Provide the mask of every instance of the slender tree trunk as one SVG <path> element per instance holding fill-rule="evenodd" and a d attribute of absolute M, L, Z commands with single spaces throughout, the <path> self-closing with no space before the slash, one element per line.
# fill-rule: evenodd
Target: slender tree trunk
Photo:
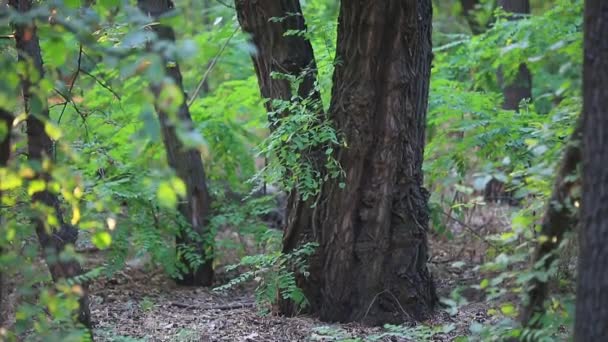
<path fill-rule="evenodd" d="M 257 1 L 253 0 L 235 0 L 238 19 L 244 32 L 250 34 L 252 42 L 257 50 L 252 57 L 261 92 L 263 98 L 270 99 L 290 100 L 293 95 L 297 95 L 301 98 L 311 98 L 320 104 L 320 94 L 314 85 L 317 77 L 317 69 L 311 42 L 300 34 L 285 35 L 290 31 L 306 32 L 305 20 L 298 0 Z M 283 78 L 274 78 L 272 73 L 280 73 L 303 78 L 296 93 L 292 95 L 291 82 Z M 270 100 L 265 103 L 268 112 L 275 111 Z M 320 113 L 322 109 L 317 107 L 311 109 Z"/>
<path fill-rule="evenodd" d="M 324 115 L 319 91 L 315 86 L 317 79 L 317 67 L 311 43 L 306 37 L 300 34 L 286 34 L 290 31 L 306 32 L 307 28 L 299 0 L 264 1 L 246 0 L 235 0 L 237 16 L 243 31 L 249 34 L 256 51 L 251 55 L 262 97 L 266 99 L 291 100 L 296 95 L 301 99 L 311 99 L 310 111 L 318 113 L 320 118 Z M 312 236 L 315 197 L 302 201 L 296 189 L 292 189 L 289 194 L 287 206 L 286 223 L 284 238 L 284 252 L 290 252 L 299 245 L 315 241 Z M 311 300 L 318 300 L 319 288 L 313 284 L 318 279 L 318 274 L 310 274 L 311 282 L 305 282 L 300 278 L 300 285 Z M 285 79 L 273 77 L 272 73 L 280 73 L 303 78 L 297 89 L 297 95 L 293 93 L 291 82 Z M 283 313 L 296 314 L 297 308 L 288 300 L 280 300 L 280 309 Z M 321 160 L 319 151 L 311 151 L 308 160 Z M 276 129 L 278 123 L 275 118 L 269 116 L 271 130 Z M 265 105 L 268 112 L 274 112 L 272 101 L 266 101 Z M 316 167 L 323 172 L 321 163 L 317 163 Z M 290 113 L 281 113 L 282 116 Z"/>
<path fill-rule="evenodd" d="M 522 100 L 528 99 L 532 99 L 532 75 L 525 63 L 521 63 L 516 74 L 512 79 L 506 80 L 502 68 L 497 71 L 497 78 L 503 94 L 503 100 L 502 109 L 511 110 L 519 111 L 519 107 Z M 515 204 L 513 194 L 504 183 L 492 177 L 486 186 L 484 193 L 484 199 L 489 202 L 505 202 Z M 507 12 L 515 14 L 530 14 L 530 9 L 529 0 L 499 0 L 497 4 Z M 510 19 L 517 20 L 521 18 L 515 16 Z"/>
<path fill-rule="evenodd" d="M 479 0 L 460 0 L 461 5 L 465 19 L 466 19 L 471 31 L 475 35 L 480 34 L 484 32 L 486 28 L 482 24 L 478 22 L 474 16 L 475 8 L 479 4 Z"/>
<path fill-rule="evenodd" d="M 580 175 L 582 126 L 579 121 L 565 150 L 554 186 L 553 193 L 548 203 L 543 219 L 540 234 L 545 237 L 538 245 L 533 261 L 534 265 L 543 260 L 538 271 L 543 272 L 548 272 L 552 265 L 560 259 L 557 250 L 567 232 L 573 231 L 579 221 L 578 215 L 577 202 L 580 203 Z M 536 316 L 541 315 L 544 311 L 549 289 L 549 282 L 534 278 L 528 285 L 528 302 L 524 305 L 520 319 L 525 327 L 533 329 L 539 327 L 539 321 Z"/>
<path fill-rule="evenodd" d="M 512 81 L 506 82 L 500 70 L 498 74 L 499 82 L 502 86 L 504 100 L 503 104 L 503 108 L 509 110 L 518 110 L 522 100 L 532 98 L 532 79 L 530 71 L 523 62 L 519 67 L 518 73 Z M 499 0 L 498 5 L 502 7 L 507 12 L 515 14 L 530 14 L 530 7 L 529 0 Z M 516 16 L 514 19 L 518 19 Z"/>
<path fill-rule="evenodd" d="M 608 150 L 606 146 L 608 139 L 608 117 L 606 113 L 608 101 L 608 3 L 604 0 L 586 0 L 585 5 L 585 23 L 583 81 L 583 146 L 582 150 L 583 170 L 582 174 L 583 190 L 581 209 L 581 217 L 582 223 L 579 237 L 580 247 L 578 274 L 575 333 L 575 341 L 603 341 L 608 335 L 608 242 Z"/>
<path fill-rule="evenodd" d="M 0 132 L 4 132 L 4 135 L 0 135 L 0 168 L 5 168 L 8 164 L 10 156 L 11 140 L 11 134 L 13 118 L 12 114 L 3 108 L 0 108 Z M 0 272 L 0 326 L 4 325 L 5 313 L 5 293 L 4 274 Z M 0 214 L 0 227 L 4 227 L 2 217 Z M 2 192 L 0 188 L 0 207 L 2 204 Z M 0 245 L 0 253 L 3 253 L 2 248 Z M 5 126 L 5 129 L 1 128 Z"/>
<path fill-rule="evenodd" d="M 19 63 L 31 64 L 36 73 L 26 75 L 21 81 L 22 90 L 25 103 L 25 108 L 28 115 L 27 120 L 28 154 L 31 161 L 39 163 L 52 156 L 53 143 L 45 131 L 45 121 L 49 119 L 49 112 L 47 104 L 47 99 L 32 92 L 38 81 L 44 74 L 43 63 L 35 24 L 15 24 L 15 37 Z M 75 244 L 78 236 L 78 229 L 64 221 L 58 196 L 47 190 L 35 193 L 32 197 L 33 204 L 40 204 L 52 210 L 58 222 L 57 227 L 48 227 L 44 219 L 40 218 L 36 219 L 36 231 L 54 281 L 71 278 L 82 273 L 81 265 L 76 260 L 64 261 L 58 257 L 64 250 L 66 246 Z M 83 293 L 80 299 L 79 320 L 82 324 L 89 328 L 91 327 L 87 285 L 83 284 Z M 31 2 L 27 0 L 11 0 L 9 4 L 19 11 L 25 13 L 31 9 Z M 50 181 L 52 176 L 47 172 L 41 169 L 35 177 L 46 182 Z"/>
<path fill-rule="evenodd" d="M 207 226 L 210 209 L 210 196 L 207 188 L 204 167 L 200 152 L 193 148 L 186 148 L 177 135 L 176 128 L 170 119 L 169 114 L 157 106 L 157 111 L 161 125 L 163 137 L 169 164 L 175 170 L 177 175 L 183 180 L 187 188 L 187 196 L 186 201 L 178 205 L 179 211 L 190 224 L 195 232 L 206 241 L 210 239 L 210 231 Z M 194 268 L 190 266 L 188 273 L 184 274 L 182 279 L 175 280 L 182 285 L 205 286 L 211 285 L 213 280 L 212 251 L 212 245 L 208 242 L 197 241 L 183 231 L 176 239 L 178 245 L 184 244 L 195 248 L 198 254 L 205 259 L 204 263 Z M 171 0 L 138 0 L 138 5 L 142 11 L 156 19 L 174 7 Z M 182 76 L 177 62 L 165 60 L 165 71 L 170 80 L 183 91 Z M 184 100 L 179 107 L 177 114 L 177 119 L 189 129 L 193 129 L 193 122 L 186 101 L 186 97 L 184 93 Z M 163 25 L 155 25 L 154 29 L 159 39 L 174 42 L 175 36 L 173 29 Z M 151 86 L 153 92 L 157 97 L 162 93 L 162 84 Z M 187 264 L 187 260 L 182 260 Z"/>

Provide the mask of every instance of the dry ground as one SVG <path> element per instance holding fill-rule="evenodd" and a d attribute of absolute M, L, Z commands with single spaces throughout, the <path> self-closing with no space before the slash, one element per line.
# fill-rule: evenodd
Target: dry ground
<path fill-rule="evenodd" d="M 261 316 L 253 305 L 253 290 L 242 290 L 226 295 L 221 295 L 207 289 L 177 287 L 160 272 L 151 273 L 135 268 L 127 268 L 112 279 L 99 281 L 92 285 L 92 314 L 96 324 L 95 333 L 98 341 L 324 341 L 345 340 L 349 338 L 360 338 L 365 341 L 370 336 L 376 336 L 387 331 L 380 327 L 367 327 L 356 324 L 330 324 L 321 322 L 313 317 L 304 316 L 292 318 L 273 316 Z M 480 276 L 473 268 L 484 261 L 485 245 L 481 237 L 508 227 L 507 207 L 490 207 L 473 213 L 463 222 L 448 221 L 448 226 L 454 235 L 451 239 L 436 236 L 431 238 L 432 257 L 430 264 L 440 296 L 447 297 L 454 288 L 460 285 L 479 284 Z M 459 336 L 467 335 L 470 324 L 475 321 L 482 322 L 491 319 L 486 313 L 488 308 L 483 299 L 483 294 L 470 290 L 464 293 L 471 303 L 461 308 L 453 317 L 443 310 L 438 310 L 436 315 L 423 324 L 434 326 L 453 325 L 452 330 L 447 333 L 436 333 L 431 340 L 437 341 L 450 341 Z M 408 341 L 403 338 L 385 337 L 380 341 Z M 458 261 L 460 265 L 453 265 Z"/>
<path fill-rule="evenodd" d="M 290 318 L 275 316 L 261 316 L 253 304 L 253 289 L 240 289 L 228 294 L 219 294 L 207 289 L 178 287 L 159 270 L 151 270 L 136 259 L 111 279 L 100 279 L 91 284 L 91 309 L 96 341 L 371 341 L 370 337 L 387 332 L 383 327 L 367 327 L 356 324 L 328 324 L 308 316 Z M 462 220 L 445 219 L 454 237 L 431 236 L 431 259 L 429 265 L 436 281 L 436 286 L 441 297 L 448 297 L 453 289 L 462 285 L 479 284 L 481 277 L 474 268 L 484 261 L 486 245 L 482 237 L 509 227 L 508 208 L 497 206 L 476 209 Z M 484 301 L 483 294 L 470 289 L 463 294 L 470 302 L 453 315 L 439 308 L 434 316 L 423 324 L 429 326 L 451 326 L 450 332 L 436 333 L 426 339 L 420 337 L 406 338 L 384 337 L 378 341 L 451 341 L 459 336 L 468 335 L 469 324 L 495 319 L 487 315 L 488 306 Z M 90 263 L 97 264 L 102 260 L 102 254 L 87 254 Z M 220 269 L 218 273 L 218 285 L 227 279 Z M 5 313 L 10 318 L 15 302 Z M 236 236 L 235 232 L 227 231 L 224 236 Z M 236 260 L 224 260 L 225 265 Z"/>

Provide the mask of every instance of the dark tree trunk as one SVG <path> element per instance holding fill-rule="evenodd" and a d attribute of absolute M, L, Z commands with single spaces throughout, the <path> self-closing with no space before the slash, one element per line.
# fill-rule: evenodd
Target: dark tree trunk
<path fill-rule="evenodd" d="M 252 57 L 262 97 L 268 99 L 291 100 L 294 94 L 301 98 L 313 99 L 310 110 L 318 113 L 320 118 L 323 113 L 319 91 L 315 86 L 317 70 L 311 42 L 302 35 L 285 35 L 289 31 L 306 32 L 305 20 L 298 0 L 263 1 L 247 0 L 234 0 L 238 19 L 244 32 L 248 33 L 256 51 Z M 284 236 L 284 252 L 290 252 L 295 246 L 314 241 L 312 235 L 315 197 L 304 201 L 294 188 L 290 193 L 287 206 L 287 223 Z M 273 72 L 303 77 L 296 94 L 292 93 L 292 86 L 288 80 L 271 77 Z M 311 282 L 301 284 L 309 298 L 316 300 L 319 288 L 313 284 L 318 278 L 318 274 L 311 274 Z M 297 310 L 290 301 L 280 300 L 281 311 L 293 315 Z M 268 112 L 275 111 L 270 100 L 264 103 Z M 270 116 L 270 129 L 276 129 L 277 122 Z M 310 160 L 316 160 L 319 151 L 311 151 Z M 285 116 L 290 113 L 280 113 Z"/>
<path fill-rule="evenodd" d="M 212 239 L 207 223 L 210 210 L 210 196 L 207 188 L 204 167 L 200 152 L 193 148 L 186 148 L 178 136 L 175 125 L 171 121 L 169 114 L 157 106 L 157 111 L 161 125 L 163 138 L 169 164 L 176 172 L 177 176 L 181 178 L 187 187 L 187 196 L 186 201 L 179 204 L 178 209 L 199 236 L 206 241 Z M 176 280 L 179 284 L 195 286 L 208 286 L 212 284 L 213 277 L 212 254 L 212 244 L 198 239 L 193 239 L 183 232 L 176 238 L 177 245 L 187 245 L 195 248 L 197 252 L 206 261 L 195 268 L 189 266 L 189 270 L 182 278 Z M 156 19 L 174 7 L 171 0 L 139 0 L 138 5 L 142 11 Z M 177 62 L 166 60 L 165 74 L 183 91 L 182 76 Z M 186 101 L 186 94 L 177 112 L 177 119 L 188 129 L 193 129 L 193 122 Z M 163 25 L 155 25 L 154 29 L 159 39 L 174 42 L 175 36 L 173 29 Z M 162 90 L 162 85 L 152 85 L 152 91 L 158 97 Z M 184 263 L 189 264 L 184 258 Z"/>
<path fill-rule="evenodd" d="M 310 41 L 300 34 L 292 35 L 284 35 L 289 31 L 306 31 L 306 26 L 300 5 L 298 0 L 257 1 L 253 0 L 235 0 L 238 19 L 244 32 L 250 34 L 251 40 L 257 51 L 252 56 L 253 61 L 263 99 L 272 99 L 290 100 L 293 95 L 297 95 L 301 98 L 310 98 L 317 100 L 317 105 L 320 107 L 320 94 L 314 86 L 317 75 L 317 70 L 313 51 Z M 271 73 L 279 73 L 302 77 L 302 81 L 297 90 L 297 94 L 293 94 L 290 81 L 282 78 L 273 78 Z M 266 101 L 266 107 L 269 113 L 274 111 L 271 101 Z M 321 108 L 312 108 L 311 109 L 320 112 Z"/>
<path fill-rule="evenodd" d="M 540 235 L 546 237 L 538 246 L 533 261 L 533 265 L 544 259 L 539 271 L 547 273 L 554 263 L 558 261 L 559 256 L 556 252 L 564 237 L 567 233 L 573 231 L 579 221 L 576 202 L 580 202 L 580 187 L 581 139 L 581 132 L 582 128 L 579 121 L 570 139 L 564 153 L 554 186 L 553 192 L 548 204 L 543 218 Z M 549 289 L 549 283 L 535 278 L 528 285 L 528 301 L 523 307 L 520 319 L 523 325 L 531 329 L 538 328 L 540 321 L 534 316 L 541 315 L 544 311 Z"/>
<path fill-rule="evenodd" d="M 608 242 L 608 150 L 605 145 L 608 140 L 608 117 L 606 113 L 608 102 L 608 2 L 604 0 L 586 0 L 585 5 L 585 23 L 583 81 L 583 146 L 582 150 L 583 170 L 582 174 L 583 190 L 581 208 L 580 250 L 578 272 L 575 335 L 575 341 L 603 341 L 608 335 Z"/>
<path fill-rule="evenodd" d="M 532 81 L 531 74 L 526 65 L 522 63 L 520 66 L 517 74 L 512 81 L 505 81 L 500 70 L 498 74 L 499 82 L 502 86 L 504 100 L 503 104 L 503 108 L 509 110 L 518 110 L 522 100 L 532 98 Z M 530 14 L 530 9 L 529 0 L 499 0 L 498 5 L 502 7 L 507 12 L 515 14 Z M 518 17 L 513 17 L 513 19 L 518 19 Z"/>
<path fill-rule="evenodd" d="M 320 246 L 310 262 L 310 277 L 299 282 L 311 303 L 313 311 L 318 311 L 322 320 L 331 321 L 362 321 L 369 324 L 375 324 L 425 318 L 432 310 L 437 300 L 431 276 L 427 268 L 428 193 L 423 187 L 422 167 L 425 124 L 432 54 L 431 49 L 431 0 L 386 0 L 381 3 L 362 1 L 342 1 L 340 9 L 335 73 L 330 114 L 335 126 L 345 137 L 348 146 L 335 153 L 346 174 L 344 180 L 332 180 L 324 184 L 320 198 L 312 217 L 296 213 L 289 224 L 291 236 L 285 236 L 285 250 L 291 250 L 310 240 L 319 242 Z M 342 181 L 347 185 L 343 190 L 338 184 Z"/>
<path fill-rule="evenodd" d="M 518 111 L 520 104 L 523 100 L 532 98 L 532 75 L 525 63 L 519 65 L 516 75 L 511 79 L 506 80 L 503 73 L 502 68 L 498 70 L 497 75 L 498 82 L 502 90 L 503 96 L 503 101 L 502 108 L 508 110 L 513 110 Z M 494 178 L 486 185 L 484 199 L 489 202 L 505 202 L 511 204 L 517 204 L 513 197 L 513 191 L 510 191 L 509 186 Z M 508 12 L 516 15 L 510 19 L 515 20 L 519 19 L 518 14 L 530 14 L 530 9 L 529 0 L 499 0 L 498 5 Z"/>
<path fill-rule="evenodd" d="M 49 112 L 46 99 L 32 93 L 38 79 L 44 75 L 43 63 L 35 24 L 16 24 L 15 29 L 15 37 L 19 63 L 30 63 L 38 75 L 26 75 L 21 81 L 22 89 L 27 117 L 28 157 L 31 161 L 42 163 L 43 160 L 52 156 L 53 143 L 45 131 L 45 120 L 49 120 Z M 67 245 L 74 245 L 78 236 L 78 229 L 64 221 L 60 206 L 59 198 L 51 192 L 45 190 L 36 193 L 31 197 L 34 203 L 43 205 L 53 210 L 58 222 L 58 227 L 46 227 L 47 223 L 41 218 L 36 219 L 36 231 L 54 281 L 71 278 L 82 273 L 81 265 L 76 260 L 64 261 L 58 258 Z M 87 327 L 91 327 L 87 285 L 83 283 L 83 294 L 80 300 L 79 321 Z M 30 10 L 31 4 L 30 0 L 11 0 L 9 4 L 21 12 L 26 12 Z M 36 177 L 47 182 L 52 178 L 49 173 L 41 170 Z"/>
<path fill-rule="evenodd" d="M 4 132 L 4 136 L 0 135 L 0 168 L 5 168 L 8 164 L 10 156 L 11 140 L 11 134 L 13 119 L 12 114 L 1 107 L 0 110 L 0 132 Z M 0 326 L 2 326 L 4 322 L 5 297 L 4 274 L 0 272 Z M 0 207 L 2 204 L 2 192 L 0 188 Z M 0 227 L 4 227 L 3 224 L 2 217 L 0 214 Z M 0 254 L 2 250 L 0 246 Z M 1 127 L 5 127 L 5 129 L 1 128 Z"/>
<path fill-rule="evenodd" d="M 479 0 L 460 0 L 461 6 L 462 7 L 464 16 L 470 28 L 472 33 L 475 35 L 483 33 L 485 30 L 485 26 L 478 22 L 474 16 L 475 7 L 479 4 Z"/>

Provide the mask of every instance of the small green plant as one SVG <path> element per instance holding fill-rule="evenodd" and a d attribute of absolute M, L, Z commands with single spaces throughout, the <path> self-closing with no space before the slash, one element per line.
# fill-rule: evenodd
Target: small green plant
<path fill-rule="evenodd" d="M 151 311 L 154 308 L 155 304 L 153 300 L 149 297 L 145 296 L 140 302 L 139 305 L 141 310 L 145 312 Z"/>
<path fill-rule="evenodd" d="M 289 100 L 272 99 L 273 112 L 268 113 L 271 133 L 259 146 L 260 154 L 268 158 L 268 165 L 253 178 L 256 182 L 260 180 L 272 184 L 280 184 L 283 189 L 296 189 L 303 200 L 316 196 L 320 192 L 323 182 L 340 177 L 344 173 L 333 153 L 336 148 L 344 144 L 324 112 L 320 100 L 310 96 L 305 98 L 295 95 Z M 283 74 L 273 73 L 273 77 L 289 80 L 294 88 L 301 82 L 304 75 L 297 77 Z M 319 91 L 317 83 L 315 90 Z"/>
<path fill-rule="evenodd" d="M 215 288 L 214 291 L 223 292 L 245 283 L 253 281 L 257 283 L 255 291 L 255 300 L 260 313 L 267 314 L 273 306 L 280 298 L 293 301 L 298 308 L 304 308 L 309 305 L 308 301 L 300 288 L 296 285 L 296 275 L 308 277 L 306 258 L 313 254 L 318 244 L 314 243 L 308 243 L 290 253 L 285 254 L 279 251 L 269 253 L 243 257 L 238 264 L 226 266 L 226 271 L 233 271 L 242 268 L 247 269 L 226 284 Z"/>

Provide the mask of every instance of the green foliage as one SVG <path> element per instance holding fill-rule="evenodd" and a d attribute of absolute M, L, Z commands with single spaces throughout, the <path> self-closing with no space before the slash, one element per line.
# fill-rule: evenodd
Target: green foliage
<path fill-rule="evenodd" d="M 321 100 L 297 97 L 271 102 L 275 112 L 266 114 L 248 53 L 253 50 L 245 35 L 236 28 L 235 11 L 219 2 L 175 0 L 177 10 L 160 20 L 176 29 L 177 43 L 159 42 L 150 30 L 151 20 L 125 0 L 102 0 L 85 9 L 80 1 L 35 2 L 35 10 L 23 15 L 10 10 L 0 14 L 0 105 L 14 114 L 12 158 L 7 168 L 0 168 L 1 271 L 6 279 L 23 278 L 17 294 L 26 300 L 17 309 L 17 324 L 6 333 L 9 340 L 87 340 L 86 331 L 75 322 L 74 308 L 82 284 L 113 275 L 133 257 L 150 256 L 150 267 L 162 267 L 166 274 L 177 279 L 187 266 L 204 262 L 192 245 L 174 245 L 177 234 L 184 234 L 208 249 L 214 245 L 213 257 L 217 259 L 236 250 L 241 261 L 227 269 L 241 274 L 219 289 L 227 290 L 251 281 L 256 283 L 256 303 L 266 313 L 280 296 L 303 308 L 308 302 L 296 285 L 296 277 L 306 276 L 306 259 L 317 247 L 309 244 L 289 254 L 280 253 L 281 231 L 270 230 L 260 217 L 278 207 L 274 197 L 231 198 L 230 192 L 249 194 L 262 183 L 278 185 L 284 190 L 296 189 L 301 198 L 316 198 L 324 181 L 344 176 L 332 151 L 346 145 L 326 114 L 330 99 L 335 57 L 338 2 L 323 0 L 301 1 L 308 28 L 305 32 L 288 32 L 309 37 L 315 51 Z M 559 327 L 568 327 L 572 319 L 572 295 L 560 293 L 551 297 L 539 330 L 524 331 L 517 322 L 518 305 L 531 279 L 549 280 L 559 276 L 556 264 L 547 272 L 536 267 L 524 270 L 537 237 L 540 216 L 551 193 L 554 170 L 581 108 L 582 0 L 532 1 L 533 14 L 512 21 L 490 1 L 483 0 L 474 15 L 478 23 L 494 22 L 484 33 L 472 37 L 459 11 L 460 1 L 435 1 L 434 53 L 424 169 L 427 186 L 431 191 L 431 216 L 434 230 L 451 238 L 445 223 L 446 212 L 460 219 L 466 210 L 484 204 L 478 196 L 491 178 L 504 181 L 520 203 L 511 213 L 512 229 L 486 238 L 492 245 L 486 256 L 489 261 L 478 269 L 483 276 L 476 288 L 487 293 L 492 323 L 473 323 L 470 340 L 494 340 L 515 335 L 536 340 L 554 340 Z M 105 260 L 80 276 L 53 284 L 41 269 L 33 219 L 40 218 L 50 230 L 59 224 L 51 208 L 31 204 L 32 195 L 46 188 L 60 198 L 64 220 L 78 227 L 85 239 L 104 252 Z M 168 166 L 154 104 L 167 109 L 183 143 L 200 151 L 214 199 L 209 236 L 196 235 L 175 208 L 187 194 L 183 183 Z M 24 108 L 19 82 L 21 76 L 33 81 L 32 109 L 39 109 L 47 98 L 51 116 L 44 129 L 53 141 L 53 148 L 42 162 L 28 162 Z M 10 23 L 25 23 L 36 22 L 46 72 L 43 78 L 26 62 L 18 62 L 11 34 Z M 533 74 L 533 99 L 522 103 L 519 111 L 501 110 L 502 94 L 496 71 L 500 69 L 508 83 L 524 62 Z M 179 62 L 195 127 L 185 127 L 176 117 L 176 107 L 185 96 L 165 77 L 162 57 Z M 400 338 L 428 341 L 452 328 L 423 326 L 387 326 L 381 334 L 365 339 Z M 263 254 L 247 255 L 245 244 L 216 239 L 216 233 L 228 227 L 256 244 Z M 314 331 L 317 339 L 358 341 L 345 331 L 330 328 Z M 457 291 L 443 300 L 453 315 L 466 301 Z M 61 255 L 50 258 L 84 260 L 71 246 Z M 296 87 L 302 78 L 275 73 Z M 151 84 L 165 86 L 157 99 L 148 88 Z M 34 176 L 41 170 L 50 172 L 49 181 L 36 180 Z M 142 300 L 142 309 L 154 307 L 152 301 Z M 7 127 L 0 126 L 0 139 L 7 134 Z M 195 94 L 205 73 L 205 85 Z M 188 330 L 179 338 L 190 339 Z M 108 332 L 108 339 L 120 339 Z"/>
<path fill-rule="evenodd" d="M 519 20 L 507 20 L 500 10 L 495 13 L 498 18 L 491 28 L 478 36 L 436 34 L 442 45 L 436 47 L 428 119 L 428 140 L 424 167 L 426 180 L 432 190 L 431 209 L 440 213 L 445 210 L 457 213 L 468 205 L 485 205 L 476 194 L 480 194 L 492 178 L 503 181 L 519 203 L 519 207 L 512 210 L 512 229 L 486 238 L 492 245 L 486 256 L 490 260 L 478 269 L 485 277 L 476 288 L 486 293 L 492 323 L 484 324 L 476 323 L 471 326 L 472 340 L 499 340 L 503 338 L 524 336 L 536 340 L 555 340 L 558 327 L 568 327 L 571 323 L 570 294 L 557 294 L 551 297 L 544 315 L 540 317 L 541 329 L 523 332 L 517 320 L 518 306 L 513 297 L 520 297 L 524 303 L 529 281 L 534 278 L 549 282 L 556 277 L 557 265 L 546 272 L 534 267 L 527 271 L 527 263 L 535 245 L 540 219 L 552 190 L 555 170 L 581 109 L 582 1 L 560 1 L 550 9 L 540 14 L 524 17 Z M 521 103 L 519 111 L 501 110 L 502 95 L 496 71 L 501 69 L 507 82 L 513 79 L 522 62 L 532 71 L 533 100 Z M 452 314 L 467 301 L 456 293 L 445 301 Z"/>
<path fill-rule="evenodd" d="M 260 147 L 260 153 L 270 158 L 268 164 L 257 176 L 265 182 L 272 184 L 280 184 L 285 189 L 296 189 L 303 200 L 315 196 L 320 192 L 323 181 L 340 177 L 343 172 L 338 162 L 334 157 L 333 149 L 341 144 L 338 134 L 332 126 L 330 121 L 322 114 L 319 101 L 311 98 L 301 98 L 294 96 L 290 101 L 272 100 L 272 105 L 275 110 L 269 113 L 270 125 L 276 126 L 262 143 Z M 297 83 L 298 79 L 290 80 Z"/>
<path fill-rule="evenodd" d="M 268 313 L 280 298 L 291 301 L 295 304 L 297 308 L 302 309 L 309 305 L 308 301 L 302 291 L 296 284 L 296 276 L 308 277 L 306 258 L 312 255 L 318 246 L 316 243 L 308 243 L 289 253 L 285 254 L 279 251 L 270 253 L 243 257 L 238 264 L 226 266 L 226 271 L 229 272 L 241 268 L 245 270 L 226 284 L 214 289 L 219 292 L 226 291 L 247 282 L 252 281 L 257 283 L 255 291 L 255 298 L 258 308 L 261 313 Z"/>

